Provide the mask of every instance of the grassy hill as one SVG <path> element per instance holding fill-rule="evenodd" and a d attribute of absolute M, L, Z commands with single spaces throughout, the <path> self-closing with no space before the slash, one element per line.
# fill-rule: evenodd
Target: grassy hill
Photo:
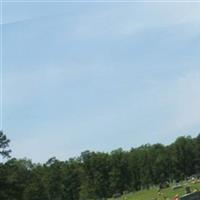
<path fill-rule="evenodd" d="M 159 194 L 158 189 L 155 189 L 157 188 L 146 190 L 142 190 L 138 192 L 132 193 L 130 193 L 121 197 L 120 200 L 154 200 L 152 199 L 161 200 L 165 200 L 164 196 L 165 197 L 169 197 L 167 198 L 172 199 L 177 193 L 180 196 L 185 194 L 185 186 L 190 186 L 192 191 L 196 189 L 200 190 L 200 183 L 183 183 L 181 188 L 180 188 L 173 190 L 172 187 L 171 187 L 164 189 L 161 190 Z"/>

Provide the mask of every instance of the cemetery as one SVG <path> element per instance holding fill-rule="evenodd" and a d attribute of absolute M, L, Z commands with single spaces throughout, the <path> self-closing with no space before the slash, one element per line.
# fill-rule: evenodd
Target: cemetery
<path fill-rule="evenodd" d="M 189 179 L 191 180 L 184 181 L 178 184 L 170 185 L 171 186 L 166 188 L 160 189 L 156 188 L 152 188 L 148 190 L 142 190 L 134 193 L 134 192 L 122 195 L 123 196 L 114 197 L 108 200 L 111 200 L 157 200 L 200 200 L 200 179 L 196 179 L 194 182 L 194 179 Z"/>

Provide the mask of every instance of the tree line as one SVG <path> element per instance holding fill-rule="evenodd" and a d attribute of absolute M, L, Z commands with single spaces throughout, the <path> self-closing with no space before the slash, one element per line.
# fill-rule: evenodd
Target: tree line
<path fill-rule="evenodd" d="M 193 138 L 189 136 L 185 137 L 179 137 L 171 145 L 155 144 L 151 145 L 149 144 L 143 145 L 137 148 L 133 148 L 129 151 L 125 151 L 120 148 L 109 153 L 88 151 L 82 152 L 80 156 L 66 161 L 60 161 L 55 158 L 50 158 L 46 163 L 40 164 L 36 164 L 27 159 L 22 159 L 10 158 L 5 162 L 0 164 L 0 200 L 78 200 L 101 199 L 110 197 L 116 193 L 122 193 L 125 191 L 136 191 L 163 183 L 167 181 L 182 180 L 193 174 L 200 173 L 200 134 Z M 0 156 L 7 157 L 10 155 L 9 144 L 9 139 L 0 131 Z"/>

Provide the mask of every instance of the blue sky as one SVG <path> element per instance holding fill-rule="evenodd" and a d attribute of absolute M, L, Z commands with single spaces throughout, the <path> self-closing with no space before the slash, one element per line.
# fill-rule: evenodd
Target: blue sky
<path fill-rule="evenodd" d="M 28 157 L 37 162 L 43 162 L 54 155 L 61 160 L 77 156 L 84 150 L 109 151 L 120 147 L 127 149 L 147 143 L 161 142 L 167 145 L 180 135 L 189 135 L 196 136 L 200 131 L 200 39 L 200 3 L 44 3 L 25 3 L 3 2 L 3 101 L 4 105 L 3 116 L 3 128 L 11 141 L 12 155 L 19 158 Z"/>

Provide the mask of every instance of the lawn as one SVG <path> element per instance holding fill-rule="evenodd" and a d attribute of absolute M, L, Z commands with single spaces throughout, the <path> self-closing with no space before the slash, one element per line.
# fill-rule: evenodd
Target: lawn
<path fill-rule="evenodd" d="M 181 188 L 173 190 L 172 187 L 171 187 L 164 189 L 161 190 L 159 194 L 158 189 L 156 189 L 142 190 L 138 192 L 132 193 L 130 193 L 121 197 L 119 200 L 153 200 L 151 199 L 163 200 L 165 199 L 164 196 L 170 198 L 168 199 L 172 199 L 177 193 L 180 196 L 185 194 L 185 188 L 186 186 L 190 186 L 192 192 L 193 191 L 196 189 L 200 190 L 200 183 L 183 183 Z"/>

